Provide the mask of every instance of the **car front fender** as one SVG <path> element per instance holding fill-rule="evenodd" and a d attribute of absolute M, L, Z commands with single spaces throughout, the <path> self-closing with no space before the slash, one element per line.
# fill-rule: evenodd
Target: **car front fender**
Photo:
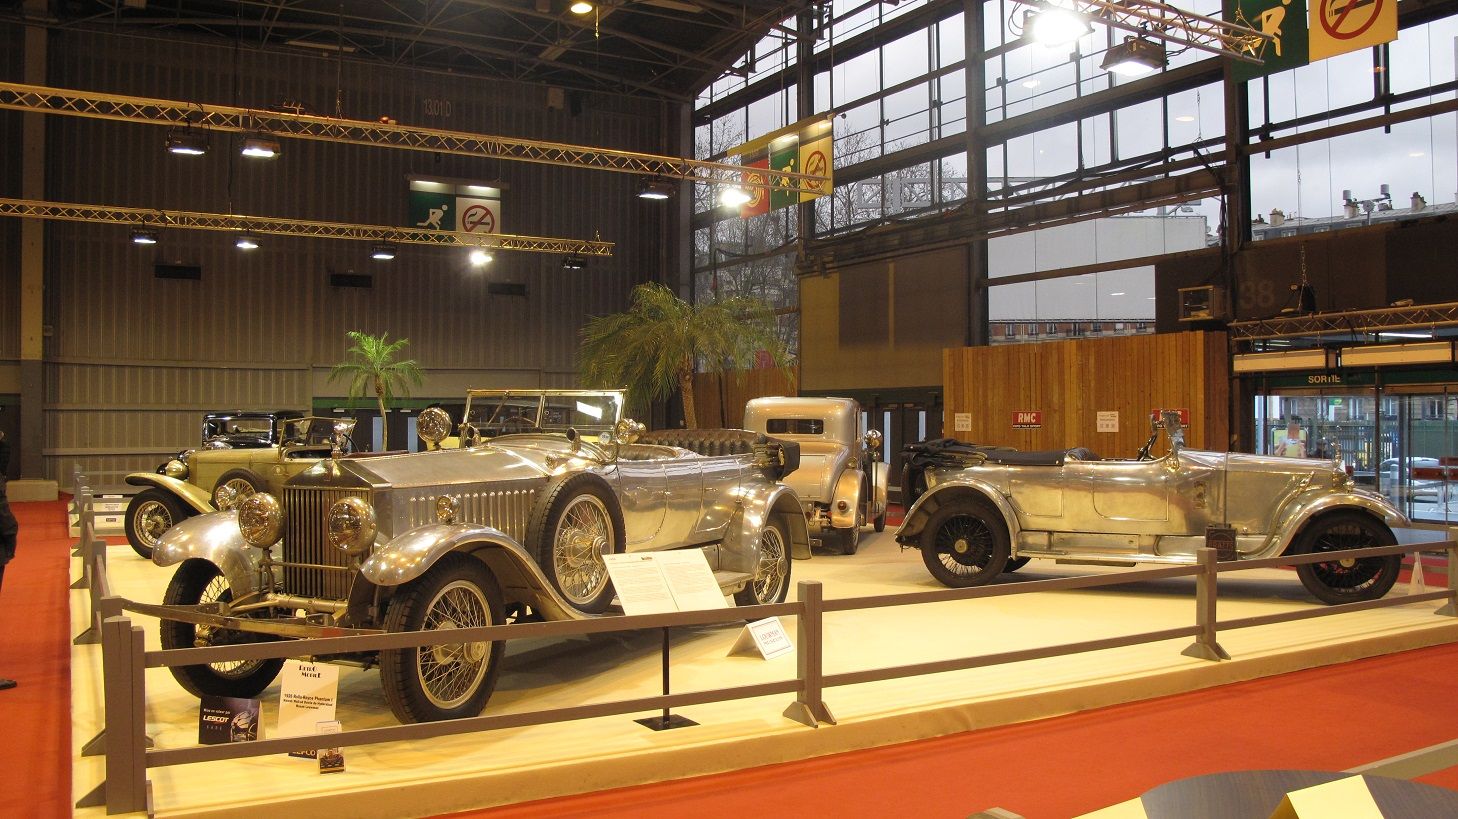
<path fill-rule="evenodd" d="M 553 620 L 590 618 L 561 597 L 523 546 L 508 535 L 493 527 L 464 523 L 423 525 L 398 536 L 374 552 L 360 567 L 365 579 L 378 586 L 397 587 L 421 576 L 446 554 L 459 552 L 470 555 L 484 562 L 501 587 L 507 600 L 527 603 L 546 619 Z"/>
<path fill-rule="evenodd" d="M 217 567 L 229 584 L 234 601 L 259 591 L 259 565 L 262 555 L 261 550 L 248 546 L 238 527 L 236 511 L 205 514 L 188 518 L 168 529 L 161 537 L 152 554 L 152 561 L 159 566 L 172 566 L 194 558 L 206 560 Z"/>
<path fill-rule="evenodd" d="M 759 539 L 764 528 L 770 520 L 778 520 L 785 528 L 791 542 L 791 556 L 796 559 L 808 559 L 811 555 L 809 531 L 801 500 L 794 490 L 782 484 L 764 483 L 743 487 L 740 491 L 742 514 L 736 516 L 737 531 L 732 525 L 724 540 L 725 545 L 734 549 L 737 555 L 745 556 L 743 564 L 729 556 L 720 557 L 722 566 L 752 573 L 758 559 Z"/>
<path fill-rule="evenodd" d="M 945 503 L 961 499 L 976 499 L 990 504 L 997 509 L 1006 525 L 1012 550 L 1016 554 L 1020 528 L 1016 514 L 1008 501 L 994 486 L 981 480 L 965 478 L 954 478 L 943 482 L 921 495 L 907 512 L 903 521 L 895 536 L 898 543 L 907 546 L 918 546 L 923 528 L 934 512 Z"/>
<path fill-rule="evenodd" d="M 873 490 L 872 495 L 872 518 L 880 517 L 888 507 L 889 465 L 883 462 L 877 462 L 872 465 Z"/>
<path fill-rule="evenodd" d="M 1298 496 L 1283 510 L 1279 521 L 1259 553 L 1250 555 L 1251 558 L 1278 556 L 1287 552 L 1300 532 L 1308 522 L 1325 513 L 1344 510 L 1364 511 L 1381 521 L 1390 529 L 1405 528 L 1411 525 L 1410 520 L 1384 497 L 1358 490 L 1333 492 L 1325 490 L 1305 492 Z"/>
<path fill-rule="evenodd" d="M 125 476 L 125 483 L 136 486 L 150 486 L 169 493 L 198 513 L 205 514 L 216 511 L 211 501 L 211 493 L 186 481 L 155 473 L 133 473 Z"/>

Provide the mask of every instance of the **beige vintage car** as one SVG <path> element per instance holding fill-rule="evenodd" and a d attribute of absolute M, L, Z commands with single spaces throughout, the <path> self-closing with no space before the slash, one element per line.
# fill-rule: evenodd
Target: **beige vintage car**
<path fill-rule="evenodd" d="M 205 419 L 203 448 L 186 450 L 151 473 L 132 473 L 125 478 L 127 484 L 146 487 L 129 501 L 123 521 L 128 544 L 141 556 L 150 559 L 160 536 L 183 519 L 198 514 L 231 509 L 241 500 L 259 491 L 278 491 L 287 479 L 302 472 L 331 453 L 331 441 L 338 432 L 347 440 L 354 424 L 353 419 L 306 417 L 296 412 L 209 414 Z"/>
<path fill-rule="evenodd" d="M 888 465 L 880 461 L 881 433 L 873 429 L 860 436 L 860 406 L 854 399 L 834 397 L 764 397 L 748 401 L 743 422 L 746 429 L 800 444 L 800 465 L 784 480 L 799 495 L 812 536 L 850 556 L 857 551 L 861 527 L 869 520 L 877 532 L 884 531 L 887 505 Z"/>

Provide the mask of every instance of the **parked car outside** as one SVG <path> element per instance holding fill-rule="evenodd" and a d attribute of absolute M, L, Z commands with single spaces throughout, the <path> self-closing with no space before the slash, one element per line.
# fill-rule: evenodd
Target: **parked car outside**
<path fill-rule="evenodd" d="M 303 471 L 330 454 L 332 437 L 342 428 L 346 442 L 354 424 L 353 419 L 307 417 L 295 411 L 264 413 L 211 413 L 205 417 L 203 447 L 185 450 L 159 467 L 154 473 L 133 473 L 124 478 L 128 484 L 146 487 L 129 500 L 124 517 L 124 530 L 129 544 L 142 558 L 150 558 L 160 536 L 186 517 L 230 508 L 253 493 L 266 490 L 277 492 L 287 479 Z"/>
<path fill-rule="evenodd" d="M 786 480 L 800 497 L 811 535 L 849 555 L 857 551 L 862 526 L 869 520 L 877 533 L 885 529 L 887 504 L 888 466 L 881 461 L 881 432 L 869 429 L 864 436 L 859 434 L 861 409 L 854 399 L 834 397 L 763 397 L 747 401 L 743 423 L 747 429 L 800 444 L 800 465 Z"/>
<path fill-rule="evenodd" d="M 622 552 L 701 549 L 723 591 L 741 605 L 783 601 L 789 588 L 791 557 L 809 557 L 809 537 L 796 493 L 778 482 L 794 464 L 795 443 L 773 441 L 746 431 L 725 431 L 725 438 L 738 440 L 733 454 L 703 455 L 682 447 L 638 442 L 641 426 L 623 418 L 621 391 L 551 390 L 471 390 L 459 434 L 463 446 L 416 453 L 347 455 L 336 452 L 287 481 L 280 492 L 256 492 L 233 510 L 189 518 L 165 533 L 153 554 L 155 564 L 178 567 L 160 606 L 132 604 L 132 610 L 160 617 L 162 646 L 172 648 L 382 630 L 388 632 L 478 627 L 504 623 L 508 613 L 563 620 L 591 617 L 608 612 L 614 594 L 603 555 Z M 333 660 L 379 666 L 386 700 L 402 723 L 479 715 L 495 685 L 504 648 L 499 641 L 395 650 Z M 178 683 L 195 695 L 254 697 L 272 682 L 281 660 L 174 667 Z M 417 418 L 420 437 L 436 445 L 451 433 L 451 418 L 434 407 Z"/>
<path fill-rule="evenodd" d="M 954 588 L 980 585 L 1037 557 L 1075 563 L 1117 565 L 1193 563 L 1210 526 L 1234 529 L 1235 549 L 1220 559 L 1250 559 L 1395 544 L 1393 528 L 1409 526 L 1407 518 L 1384 496 L 1354 487 L 1340 461 L 1262 456 L 1185 449 L 1177 414 L 1167 413 L 1163 422 L 1171 445 L 1164 458 L 1149 458 L 1159 427 L 1136 460 L 1104 460 L 1085 449 L 1030 452 L 941 441 L 908 446 L 907 492 L 915 499 L 895 537 L 903 545 L 920 549 L 925 565 L 936 580 Z M 1300 565 L 1296 570 L 1305 588 L 1321 601 L 1333 604 L 1376 599 L 1386 594 L 1398 577 L 1400 556 Z"/>

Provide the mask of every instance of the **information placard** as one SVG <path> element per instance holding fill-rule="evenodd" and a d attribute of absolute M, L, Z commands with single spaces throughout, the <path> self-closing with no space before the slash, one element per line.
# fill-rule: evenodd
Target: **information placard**
<path fill-rule="evenodd" d="M 741 631 L 735 642 L 730 648 L 729 656 L 755 651 L 767 661 L 793 652 L 794 646 L 778 617 L 771 617 L 747 624 Z"/>
<path fill-rule="evenodd" d="M 605 555 L 604 559 L 620 604 L 626 614 L 633 615 L 724 608 L 728 605 L 701 549 L 684 549 L 664 552 Z"/>
<path fill-rule="evenodd" d="M 291 659 L 285 661 L 280 677 L 281 683 L 277 737 L 312 735 L 317 732 L 318 723 L 335 720 L 339 670 L 337 666 L 323 663 L 309 663 Z M 290 756 L 313 759 L 317 753 L 310 751 L 290 752 Z"/>

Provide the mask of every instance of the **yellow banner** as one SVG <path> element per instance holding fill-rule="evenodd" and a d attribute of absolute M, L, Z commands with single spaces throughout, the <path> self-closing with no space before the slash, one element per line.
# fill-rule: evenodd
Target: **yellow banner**
<path fill-rule="evenodd" d="M 1397 39 L 1397 0 L 1309 0 L 1309 58 L 1311 62 L 1337 55 L 1377 45 Z"/>
<path fill-rule="evenodd" d="M 799 173 L 826 177 L 826 182 L 817 184 L 805 179 L 799 199 L 800 202 L 807 202 L 829 193 L 833 187 L 832 169 L 833 165 L 833 134 L 827 129 L 823 136 L 807 141 L 803 139 L 799 145 Z"/>

